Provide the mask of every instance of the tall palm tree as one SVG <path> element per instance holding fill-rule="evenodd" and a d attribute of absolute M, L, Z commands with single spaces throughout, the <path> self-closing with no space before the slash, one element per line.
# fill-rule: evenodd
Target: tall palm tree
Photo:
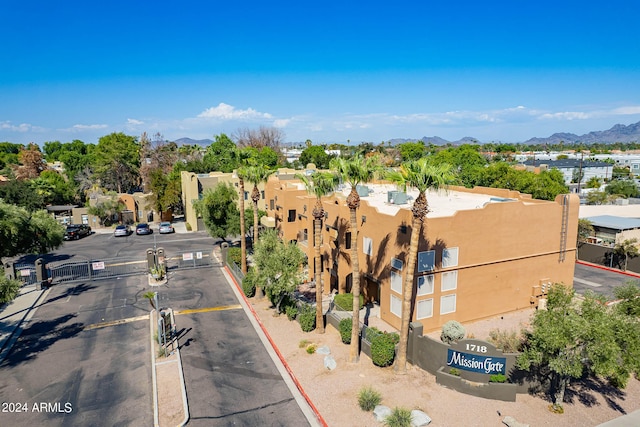
<path fill-rule="evenodd" d="M 337 175 L 329 172 L 324 172 L 316 171 L 313 175 L 309 176 L 302 174 L 296 175 L 304 184 L 308 192 L 316 197 L 316 202 L 312 214 L 314 218 L 314 256 L 315 260 L 314 273 L 314 278 L 316 290 L 316 333 L 325 333 L 322 305 L 323 287 L 321 281 L 321 273 L 322 269 L 321 260 L 321 238 L 322 222 L 324 218 L 324 210 L 322 204 L 322 197 L 326 196 L 334 191 L 338 182 Z"/>
<path fill-rule="evenodd" d="M 441 189 L 448 183 L 452 182 L 453 176 L 450 165 L 446 164 L 434 165 L 429 163 L 426 157 L 405 163 L 397 170 L 392 171 L 387 174 L 387 179 L 404 187 L 410 186 L 418 189 L 419 194 L 412 206 L 412 224 L 409 254 L 407 262 L 406 275 L 403 287 L 403 295 L 400 339 L 398 347 L 398 352 L 394 368 L 399 373 L 406 373 L 406 366 L 411 303 L 413 299 L 413 283 L 419 242 L 423 224 L 429 211 L 426 193 L 428 189 Z"/>
<path fill-rule="evenodd" d="M 353 363 L 358 362 L 359 358 L 359 319 L 360 297 L 360 274 L 357 244 L 357 221 L 356 212 L 360 205 L 360 197 L 357 192 L 357 185 L 372 181 L 378 174 L 380 170 L 380 164 L 376 156 L 364 157 L 360 155 L 356 155 L 352 159 L 336 158 L 331 161 L 330 167 L 338 173 L 344 182 L 348 183 L 351 187 L 351 191 L 346 200 L 347 205 L 350 211 L 351 248 L 352 280 L 353 307 L 352 322 L 352 332 L 351 337 L 349 361 Z"/>
<path fill-rule="evenodd" d="M 244 197 L 245 191 L 244 180 L 246 173 L 246 167 L 239 167 L 237 170 L 237 174 L 239 182 L 239 191 L 240 195 L 239 200 L 239 204 L 241 244 L 241 269 L 244 275 L 247 273 L 247 255 L 246 240 L 245 217 L 245 212 Z"/>

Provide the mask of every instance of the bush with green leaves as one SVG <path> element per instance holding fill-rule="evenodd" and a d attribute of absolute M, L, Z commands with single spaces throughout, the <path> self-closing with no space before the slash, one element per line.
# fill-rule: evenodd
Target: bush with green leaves
<path fill-rule="evenodd" d="M 10 302 L 14 300 L 18 294 L 22 283 L 18 280 L 12 280 L 7 278 L 4 273 L 4 269 L 0 268 L 0 304 L 6 303 Z"/>
<path fill-rule="evenodd" d="M 352 318 L 345 318 L 340 321 L 338 327 L 342 342 L 345 344 L 350 344 L 351 342 L 352 322 Z"/>
<path fill-rule="evenodd" d="M 369 386 L 363 388 L 359 391 L 358 398 L 358 403 L 360 408 L 364 411 L 370 412 L 374 410 L 376 406 L 380 404 L 382 400 L 381 394 Z"/>
<path fill-rule="evenodd" d="M 443 325 L 441 335 L 440 337 L 442 341 L 447 344 L 451 344 L 456 342 L 464 338 L 465 334 L 465 330 L 463 326 L 458 322 L 453 320 L 447 322 Z"/>
<path fill-rule="evenodd" d="M 384 332 L 381 331 L 375 327 L 366 327 L 364 333 L 364 339 L 369 342 L 370 342 L 374 339 L 373 338 Z"/>
<path fill-rule="evenodd" d="M 399 340 L 399 335 L 396 333 L 382 333 L 375 336 L 371 341 L 371 357 L 374 365 L 381 367 L 389 366 L 393 363 L 395 356 L 395 347 Z"/>
<path fill-rule="evenodd" d="M 391 414 L 384 419 L 384 425 L 390 427 L 411 427 L 411 411 L 408 409 L 400 407 L 395 407 L 391 412 Z"/>
<path fill-rule="evenodd" d="M 338 294 L 334 296 L 334 302 L 335 310 L 340 311 L 353 311 L 353 295 L 350 293 L 345 293 L 343 294 Z M 360 303 L 360 310 L 364 305 L 364 299 L 363 295 L 359 295 Z"/>
<path fill-rule="evenodd" d="M 245 295 L 249 298 L 253 297 L 256 291 L 255 278 L 256 273 L 254 268 L 250 268 L 245 276 L 242 281 L 242 288 Z"/>
<path fill-rule="evenodd" d="M 298 316 L 298 320 L 300 324 L 302 331 L 306 332 L 310 332 L 314 330 L 316 325 L 316 310 L 312 305 L 308 304 L 304 304 L 299 310 Z"/>
<path fill-rule="evenodd" d="M 490 382 L 499 383 L 504 383 L 507 381 L 507 377 L 505 375 L 501 374 L 494 374 L 490 376 Z"/>
<path fill-rule="evenodd" d="M 235 247 L 229 247 L 227 253 L 227 261 L 229 262 L 233 262 L 237 265 L 240 266 L 242 261 L 242 252 L 241 248 Z"/>
<path fill-rule="evenodd" d="M 292 321 L 295 320 L 298 314 L 298 307 L 294 305 L 289 305 L 285 307 L 285 313 L 288 319 L 288 320 Z"/>

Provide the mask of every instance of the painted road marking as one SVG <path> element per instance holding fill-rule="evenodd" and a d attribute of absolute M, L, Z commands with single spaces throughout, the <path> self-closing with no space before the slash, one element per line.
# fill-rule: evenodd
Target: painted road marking
<path fill-rule="evenodd" d="M 112 321 L 107 322 L 103 322 L 91 325 L 86 326 L 83 330 L 90 330 L 119 325 L 133 322 L 141 320 L 149 320 L 149 314 L 140 316 Z"/>
<path fill-rule="evenodd" d="M 194 309 L 190 309 L 178 311 L 174 311 L 174 314 L 177 315 L 190 314 L 207 312 L 228 310 L 241 309 L 243 307 L 239 304 L 232 305 L 213 307 Z"/>
<path fill-rule="evenodd" d="M 588 286 L 595 287 L 601 287 L 602 285 L 598 283 L 574 277 L 574 281 Z"/>

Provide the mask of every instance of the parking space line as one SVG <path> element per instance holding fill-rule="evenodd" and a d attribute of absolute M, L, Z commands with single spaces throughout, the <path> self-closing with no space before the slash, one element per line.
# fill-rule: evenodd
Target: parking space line
<path fill-rule="evenodd" d="M 601 287 L 602 285 L 598 283 L 582 279 L 574 277 L 574 281 L 591 287 Z"/>
<path fill-rule="evenodd" d="M 133 322 L 141 320 L 148 320 L 150 315 L 142 315 L 140 316 L 134 317 L 116 320 L 115 321 L 103 322 L 90 325 L 86 326 L 83 330 L 90 330 L 102 328 L 124 324 Z"/>

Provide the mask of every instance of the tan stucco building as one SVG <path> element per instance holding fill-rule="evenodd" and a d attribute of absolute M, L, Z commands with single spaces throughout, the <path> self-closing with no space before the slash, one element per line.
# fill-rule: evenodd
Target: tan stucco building
<path fill-rule="evenodd" d="M 537 305 L 548 285 L 555 282 L 572 285 L 576 252 L 579 200 L 577 195 L 560 195 L 553 201 L 536 200 L 527 195 L 505 189 L 452 187 L 446 192 L 427 194 L 430 211 L 422 229 L 417 263 L 414 278 L 415 300 L 412 317 L 423 324 L 425 331 L 436 330 L 449 320 L 468 322 Z M 410 207 L 418 193 L 414 189 L 402 194 L 393 184 L 369 184 L 360 189 L 361 205 L 357 212 L 358 226 L 358 245 L 362 292 L 367 300 L 380 304 L 380 318 L 396 328 L 400 327 L 402 282 L 406 274 L 412 218 Z M 266 209 L 269 215 L 262 219 L 262 225 L 276 228 L 284 241 L 295 240 L 307 255 L 309 262 L 308 279 L 313 280 L 314 253 L 313 218 L 311 214 L 315 200 L 291 173 L 283 173 L 270 179 L 266 187 Z M 349 210 L 345 200 L 351 188 L 344 186 L 332 196 L 322 200 L 326 213 L 322 228 L 322 273 L 325 295 L 332 291 L 349 292 L 351 285 Z"/>

